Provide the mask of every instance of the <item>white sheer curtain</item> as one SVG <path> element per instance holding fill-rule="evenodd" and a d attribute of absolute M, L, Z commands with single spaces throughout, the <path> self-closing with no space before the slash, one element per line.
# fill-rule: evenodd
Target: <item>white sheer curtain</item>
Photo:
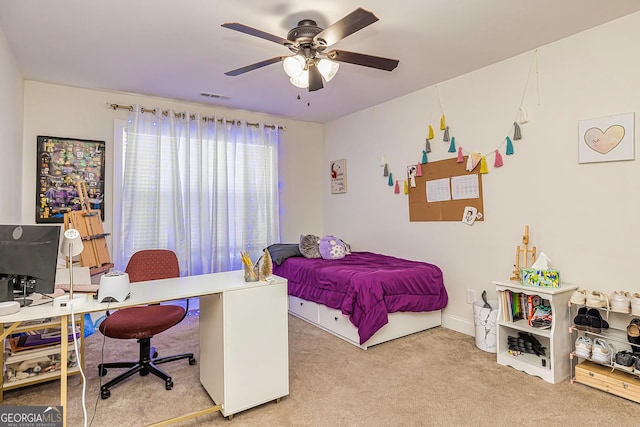
<path fill-rule="evenodd" d="M 144 109 L 136 105 L 127 118 L 120 220 L 121 228 L 114 243 L 116 266 L 123 269 L 132 253 L 142 249 L 165 248 L 177 252 L 182 275 L 195 275 L 243 268 L 239 257 L 240 251 L 248 251 L 254 261 L 261 255 L 264 247 L 280 240 L 278 190 L 278 149 L 280 134 L 278 127 L 266 127 L 261 123 L 257 126 L 214 118 L 208 120 L 196 114 Z"/>

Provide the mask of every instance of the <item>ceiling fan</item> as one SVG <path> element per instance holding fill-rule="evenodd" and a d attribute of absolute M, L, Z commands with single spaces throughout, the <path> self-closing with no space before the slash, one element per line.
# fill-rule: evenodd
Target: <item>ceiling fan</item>
<path fill-rule="evenodd" d="M 328 82 L 336 73 L 340 62 L 369 67 L 392 72 L 398 65 L 400 61 L 381 57 L 335 49 L 326 51 L 327 48 L 348 36 L 379 20 L 374 14 L 360 7 L 323 30 L 314 20 L 306 19 L 299 21 L 297 26 L 289 31 L 286 39 L 239 23 L 225 23 L 221 26 L 281 44 L 295 54 L 291 56 L 277 56 L 224 73 L 229 76 L 236 76 L 274 63 L 283 62 L 285 72 L 289 75 L 291 83 L 298 87 L 307 88 L 309 92 L 318 90 L 323 88 L 323 79 Z"/>

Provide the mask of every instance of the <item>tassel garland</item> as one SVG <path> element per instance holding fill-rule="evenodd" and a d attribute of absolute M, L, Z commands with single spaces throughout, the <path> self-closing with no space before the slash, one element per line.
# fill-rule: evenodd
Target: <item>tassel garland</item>
<path fill-rule="evenodd" d="M 464 161 L 463 158 L 462 147 L 459 147 L 458 150 L 457 159 L 457 163 L 462 163 Z"/>
<path fill-rule="evenodd" d="M 388 164 L 385 163 L 384 166 L 383 176 L 385 177 L 389 176 Z"/>
<path fill-rule="evenodd" d="M 499 150 L 496 149 L 495 151 L 494 168 L 497 168 L 503 166 L 503 160 Z"/>
<path fill-rule="evenodd" d="M 434 138 L 434 131 L 432 125 L 429 125 L 428 134 L 428 135 L 427 139 L 429 140 Z"/>
<path fill-rule="evenodd" d="M 451 137 L 451 141 L 450 146 L 448 150 L 448 152 L 453 153 L 457 152 L 456 151 L 455 142 L 455 137 Z"/>
<path fill-rule="evenodd" d="M 396 179 L 394 192 L 395 194 L 399 194 L 400 193 L 399 186 L 399 181 L 397 180 Z"/>
<path fill-rule="evenodd" d="M 485 156 L 482 156 L 481 159 L 480 164 L 480 168 L 479 173 L 481 174 L 485 174 L 489 173 L 487 164 Z"/>
<path fill-rule="evenodd" d="M 443 141 L 445 142 L 449 142 L 450 140 L 449 132 L 449 128 L 447 125 L 444 130 Z"/>
<path fill-rule="evenodd" d="M 426 139 L 425 146 L 425 150 L 428 154 L 429 153 L 431 152 L 431 148 L 429 139 Z"/>
<path fill-rule="evenodd" d="M 445 116 L 443 113 L 440 120 L 440 130 L 445 130 L 446 126 L 446 123 Z"/>
<path fill-rule="evenodd" d="M 506 138 L 507 143 L 505 153 L 506 155 L 510 155 L 514 154 L 514 150 L 513 145 L 511 140 L 508 135 Z"/>
<path fill-rule="evenodd" d="M 393 180 L 392 173 L 389 173 L 388 184 L 389 186 L 393 186 Z"/>
<path fill-rule="evenodd" d="M 408 196 L 409 190 L 408 184 L 406 180 L 404 180 L 404 194 Z M 415 187 L 415 182 L 414 185 Z"/>
<path fill-rule="evenodd" d="M 427 154 L 427 152 L 423 150 L 422 155 L 422 159 L 421 163 L 424 164 L 428 163 Z"/>
<path fill-rule="evenodd" d="M 527 109 L 526 111 L 525 107 L 520 107 L 519 114 L 518 122 L 521 124 L 525 124 L 529 121 Z"/>
<path fill-rule="evenodd" d="M 521 131 L 520 127 L 517 122 L 514 122 L 514 135 L 513 139 L 516 140 L 521 140 L 522 138 Z"/>
<path fill-rule="evenodd" d="M 421 164 L 419 163 L 418 162 L 416 172 L 416 176 L 420 177 L 421 176 L 423 175 L 422 168 Z"/>

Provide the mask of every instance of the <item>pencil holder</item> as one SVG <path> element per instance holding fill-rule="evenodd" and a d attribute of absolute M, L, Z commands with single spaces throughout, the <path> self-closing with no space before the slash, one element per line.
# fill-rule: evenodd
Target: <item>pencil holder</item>
<path fill-rule="evenodd" d="M 244 281 L 247 282 L 255 282 L 259 280 L 259 267 L 257 262 L 255 266 L 251 266 L 244 265 Z"/>

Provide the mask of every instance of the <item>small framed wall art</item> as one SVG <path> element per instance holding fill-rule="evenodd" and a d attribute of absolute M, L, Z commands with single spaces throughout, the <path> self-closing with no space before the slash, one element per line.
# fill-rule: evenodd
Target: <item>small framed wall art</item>
<path fill-rule="evenodd" d="M 579 163 L 588 163 L 633 160 L 635 159 L 634 112 L 593 119 L 583 120 L 579 121 Z"/>
<path fill-rule="evenodd" d="M 338 159 L 330 162 L 331 193 L 334 194 L 347 193 L 347 182 L 346 159 Z"/>
<path fill-rule="evenodd" d="M 105 164 L 105 141 L 76 139 L 47 136 L 37 136 L 36 199 L 36 223 L 64 223 L 64 213 L 82 209 L 76 184 L 80 181 L 85 183 L 91 209 L 100 210 L 102 220 L 104 220 L 104 186 Z"/>

